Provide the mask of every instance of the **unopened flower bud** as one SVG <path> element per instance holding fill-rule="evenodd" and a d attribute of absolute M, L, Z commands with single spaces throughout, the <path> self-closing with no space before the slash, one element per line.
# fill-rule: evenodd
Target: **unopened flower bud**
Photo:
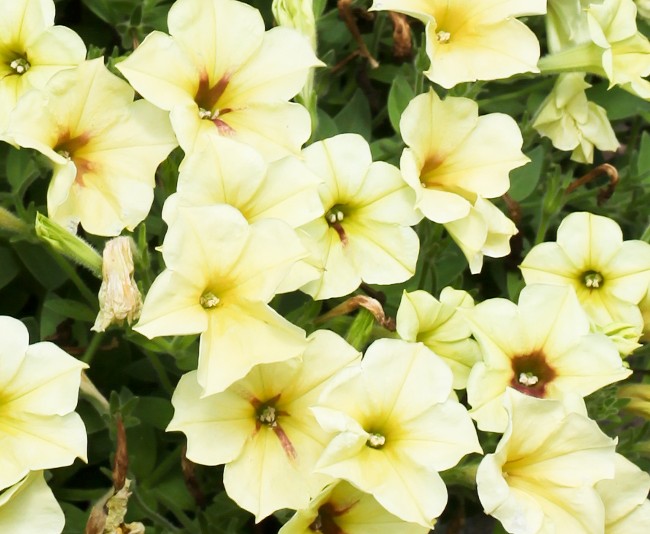
<path fill-rule="evenodd" d="M 142 306 L 142 298 L 133 276 L 134 266 L 132 251 L 134 246 L 133 241 L 130 237 L 121 236 L 108 241 L 104 249 L 102 272 L 103 280 L 99 293 L 100 310 L 92 330 L 102 332 L 112 323 L 121 323 L 125 318 L 130 324 L 139 318 Z"/>
<path fill-rule="evenodd" d="M 618 391 L 618 396 L 621 398 L 625 398 L 630 399 L 629 403 L 623 409 L 646 419 L 650 419 L 650 384 L 635 383 L 622 386 Z"/>

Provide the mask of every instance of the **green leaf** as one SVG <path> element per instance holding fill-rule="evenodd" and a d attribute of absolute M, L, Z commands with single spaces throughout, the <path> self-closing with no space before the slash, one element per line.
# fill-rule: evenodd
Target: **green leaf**
<path fill-rule="evenodd" d="M 648 181 L 650 178 L 650 135 L 648 132 L 644 131 L 641 138 L 637 163 L 637 174 L 642 177 L 644 182 Z"/>
<path fill-rule="evenodd" d="M 173 415 L 173 409 L 170 400 L 158 397 L 139 397 L 139 401 L 134 410 L 134 415 L 144 422 L 149 424 L 157 429 L 164 430 L 170 422 Z"/>
<path fill-rule="evenodd" d="M 367 99 L 361 90 L 357 89 L 352 98 L 335 117 L 334 121 L 338 127 L 338 131 L 356 133 L 362 136 L 369 142 L 371 134 L 371 123 L 372 121 L 370 107 Z"/>
<path fill-rule="evenodd" d="M 543 146 L 539 146 L 526 154 L 531 160 L 529 163 L 512 171 L 510 176 L 511 186 L 508 192 L 511 198 L 516 201 L 524 200 L 534 192 L 541 176 L 545 153 Z"/>
<path fill-rule="evenodd" d="M 17 263 L 11 250 L 5 247 L 0 247 L 0 290 L 12 281 L 16 277 L 19 272 L 19 266 Z"/>
<path fill-rule="evenodd" d="M 399 125 L 400 120 L 403 112 L 411 100 L 415 97 L 415 93 L 413 89 L 404 77 L 400 75 L 393 80 L 388 96 L 388 112 L 390 121 L 396 133 L 400 134 Z"/>
<path fill-rule="evenodd" d="M 22 262 L 30 273 L 43 287 L 49 290 L 53 290 L 59 287 L 66 281 L 67 277 L 64 271 L 59 267 L 48 253 L 44 251 L 42 247 L 24 242 L 17 242 L 13 244 L 14 250 Z"/>
<path fill-rule="evenodd" d="M 618 87 L 614 87 L 608 90 L 608 83 L 604 81 L 595 85 L 591 88 L 587 90 L 587 95 L 590 100 L 605 108 L 609 119 L 614 120 L 623 119 L 636 116 L 642 112 L 650 110 L 650 103 Z"/>
<path fill-rule="evenodd" d="M 22 198 L 27 188 L 39 175 L 39 170 L 33 158 L 31 150 L 20 150 L 11 148 L 8 153 L 6 160 L 6 171 L 7 179 L 12 188 L 12 191 L 20 198 Z"/>

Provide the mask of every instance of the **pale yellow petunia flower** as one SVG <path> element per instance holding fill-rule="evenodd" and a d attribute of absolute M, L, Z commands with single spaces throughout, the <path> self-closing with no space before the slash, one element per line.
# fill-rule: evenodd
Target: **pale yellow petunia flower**
<path fill-rule="evenodd" d="M 185 432 L 188 441 L 187 457 L 194 462 L 206 465 L 225 464 L 224 483 L 227 493 L 238 505 L 254 514 L 257 521 L 282 508 L 304 508 L 332 478 L 312 471 L 330 436 L 318 424 L 310 410 L 331 376 L 346 366 L 359 361 L 361 355 L 335 333 L 324 330 L 313 332 L 301 356 L 282 362 L 257 365 L 243 378 L 232 384 L 223 392 L 204 397 L 194 371 L 182 377 L 172 399 L 175 414 L 167 429 Z"/>
<path fill-rule="evenodd" d="M 430 80 L 446 88 L 450 88 L 461 82 L 506 78 L 518 73 L 539 72 L 536 65 L 540 54 L 539 43 L 534 33 L 515 17 L 546 13 L 546 0 L 375 0 L 371 9 L 396 11 L 415 17 L 426 24 L 426 49 L 432 65 L 425 73 Z"/>
<path fill-rule="evenodd" d="M 454 467 L 465 454 L 481 451 L 474 427 L 464 407 L 452 398 L 452 373 L 443 361 L 422 344 L 392 339 L 379 339 L 368 348 L 361 363 L 343 370 L 333 378 L 313 410 L 320 425 L 334 435 L 316 465 L 316 471 L 345 480 L 374 497 L 385 509 L 405 521 L 431 528 L 447 503 L 447 490 L 438 472 Z"/>
<path fill-rule="evenodd" d="M 258 10 L 246 4 L 232 0 L 177 0 L 171 7 L 168 17 L 169 35 L 156 31 L 150 33 L 131 56 L 117 66 L 137 91 L 158 107 L 171 111 L 171 120 L 180 144 L 186 153 L 191 152 L 197 139 L 209 135 L 222 135 L 252 145 L 268 160 L 299 153 L 301 145 L 309 138 L 311 130 L 309 114 L 302 106 L 287 101 L 299 92 L 305 83 L 311 68 L 323 65 L 315 56 L 308 39 L 293 29 L 277 27 L 265 32 L 263 19 Z"/>
<path fill-rule="evenodd" d="M 0 336 L 2 340 L 0 351 L 0 439 L 3 453 L 0 457 L 0 490 L 12 485 L 25 477 L 31 471 L 71 465 L 77 456 L 85 461 L 87 440 L 84 423 L 74 410 L 77 403 L 81 372 L 86 365 L 69 355 L 51 342 L 43 342 L 29 345 L 28 330 L 18 319 L 0 315 Z"/>
<path fill-rule="evenodd" d="M 507 415 L 502 402 L 507 388 L 511 387 L 533 397 L 559 399 L 572 406 L 582 398 L 608 384 L 622 380 L 632 373 L 624 367 L 615 344 L 603 334 L 590 333 L 590 323 L 572 288 L 540 284 L 533 284 L 524 288 L 520 295 L 518 305 L 501 298 L 490 299 L 479 304 L 464 313 L 483 352 L 483 361 L 472 367 L 467 386 L 468 401 L 472 408 L 470 413 L 481 430 L 503 432 L 507 424 Z"/>
<path fill-rule="evenodd" d="M 486 513 L 497 518 L 508 532 L 514 534 L 537 534 L 556 533 L 587 534 L 604 533 L 605 517 L 604 507 L 593 485 L 600 481 L 614 477 L 615 447 L 616 441 L 605 435 L 594 421 L 588 419 L 583 403 L 578 412 L 568 410 L 562 403 L 530 397 L 509 388 L 505 399 L 505 409 L 508 413 L 508 426 L 494 453 L 486 455 L 479 465 L 476 478 L 478 494 Z"/>
<path fill-rule="evenodd" d="M 163 256 L 167 269 L 157 277 L 146 296 L 140 320 L 133 329 L 150 338 L 167 335 L 201 334 L 197 379 L 206 396 L 222 391 L 244 376 L 257 364 L 288 360 L 302 353 L 305 343 L 305 332 L 285 319 L 268 305 L 295 262 L 306 256 L 306 251 L 296 238 L 294 231 L 283 221 L 268 219 L 258 221 L 250 225 L 238 210 L 225 204 L 197 207 L 181 207 L 169 227 L 162 246 Z"/>
<path fill-rule="evenodd" d="M 82 62 L 86 55 L 86 48 L 81 38 L 72 30 L 63 26 L 54 26 L 55 8 L 53 0 L 3 0 L 0 4 L 0 132 L 6 125 L 6 121 L 21 95 L 33 88 L 43 88 L 48 80 L 58 71 L 76 66 Z"/>
<path fill-rule="evenodd" d="M 650 285 L 650 245 L 640 240 L 624 240 L 620 227 L 613 219 L 585 212 L 575 212 L 564 218 L 557 231 L 557 241 L 541 243 L 531 249 L 520 266 L 526 284 L 540 283 L 570 286 L 575 290 L 579 300 L 593 322 L 603 328 L 612 323 L 626 324 L 641 328 L 643 323 L 638 305 Z"/>
<path fill-rule="evenodd" d="M 23 96 L 11 115 L 4 138 L 17 146 L 37 149 L 52 161 L 54 169 L 47 196 L 48 217 L 71 230 L 76 230 L 78 223 L 91 234 L 116 237 L 125 228 L 132 229 L 146 217 L 152 204 L 155 170 L 177 144 L 166 113 L 143 100 L 134 101 L 134 93 L 129 85 L 106 68 L 101 57 L 83 63 L 75 68 L 60 72 L 51 79 L 43 91 L 33 90 Z"/>
<path fill-rule="evenodd" d="M 295 515 L 280 529 L 279 534 L 312 534 L 316 533 L 349 534 L 426 534 L 431 530 L 427 527 L 413 523 L 407 523 L 385 510 L 372 495 L 363 492 L 343 480 L 329 485 L 305 508 L 297 511 Z"/>

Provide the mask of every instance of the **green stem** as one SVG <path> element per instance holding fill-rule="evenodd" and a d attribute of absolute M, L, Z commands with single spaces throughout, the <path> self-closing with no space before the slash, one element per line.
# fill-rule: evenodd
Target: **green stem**
<path fill-rule="evenodd" d="M 154 370 L 158 376 L 160 380 L 161 385 L 165 390 L 165 391 L 171 395 L 174 391 L 174 387 L 171 382 L 163 365 L 158 355 L 151 351 L 146 351 L 146 354 Z"/>
<path fill-rule="evenodd" d="M 137 503 L 151 521 L 164 529 L 165 532 L 178 533 L 183 533 L 182 529 L 175 526 L 163 516 L 149 507 L 140 495 L 139 491 L 133 490 L 132 495 Z"/>
<path fill-rule="evenodd" d="M 539 227 L 538 228 L 535 240 L 535 245 L 539 244 L 543 242 L 547 233 L 551 218 L 549 213 L 544 210 L 542 213 Z"/>
<path fill-rule="evenodd" d="M 32 228 L 25 222 L 3 207 L 0 207 L 0 230 L 4 230 L 11 233 L 25 234 L 29 234 Z"/>
<path fill-rule="evenodd" d="M 539 61 L 537 65 L 542 74 L 555 74 L 565 72 L 591 72 L 602 76 L 606 76 L 602 67 L 602 58 L 605 50 L 592 43 L 585 43 L 542 57 Z"/>
<path fill-rule="evenodd" d="M 82 296 L 90 305 L 94 309 L 98 307 L 98 298 L 97 293 L 93 292 L 89 288 L 77 273 L 75 267 L 64 257 L 50 247 L 48 247 L 52 257 L 55 261 L 68 276 L 71 281 L 77 288 Z"/>
<path fill-rule="evenodd" d="M 104 332 L 99 332 L 94 335 L 84 353 L 81 360 L 89 366 L 97 350 L 100 346 L 102 340 L 104 336 Z"/>

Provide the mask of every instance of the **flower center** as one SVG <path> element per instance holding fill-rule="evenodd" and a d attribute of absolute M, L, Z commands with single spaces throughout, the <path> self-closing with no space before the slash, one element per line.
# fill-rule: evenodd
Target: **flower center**
<path fill-rule="evenodd" d="M 436 38 L 439 43 L 444 44 L 448 43 L 450 41 L 451 35 L 448 31 L 441 30 L 436 33 Z"/>
<path fill-rule="evenodd" d="M 13 60 L 9 65 L 16 73 L 20 75 L 25 73 L 31 66 L 29 62 L 23 57 L 20 57 Z"/>
<path fill-rule="evenodd" d="M 366 445 L 371 448 L 377 449 L 381 449 L 385 444 L 386 440 L 385 436 L 378 433 L 370 433 L 367 440 Z"/>
<path fill-rule="evenodd" d="M 212 291 L 207 291 L 202 294 L 200 298 L 200 302 L 201 306 L 205 309 L 212 309 L 216 307 L 220 304 L 220 300 Z"/>
<path fill-rule="evenodd" d="M 333 225 L 339 222 L 339 223 L 343 221 L 345 217 L 345 215 L 341 208 L 335 206 L 326 213 L 325 217 L 329 224 Z"/>
<path fill-rule="evenodd" d="M 336 204 L 325 214 L 325 218 L 329 226 L 335 230 L 344 246 L 348 244 L 348 239 L 345 231 L 341 223 L 343 222 L 347 215 L 346 208 L 342 205 Z"/>
<path fill-rule="evenodd" d="M 545 398 L 545 387 L 557 376 L 555 370 L 547 363 L 545 355 L 540 351 L 536 351 L 529 354 L 516 356 L 512 358 L 512 365 L 513 375 L 510 386 L 525 394 L 540 398 Z"/>
<path fill-rule="evenodd" d="M 258 421 L 263 424 L 273 428 L 277 427 L 277 416 L 275 407 L 268 405 L 264 405 L 258 412 L 257 417 Z"/>
<path fill-rule="evenodd" d="M 582 280 L 585 286 L 590 289 L 597 289 L 603 286 L 604 280 L 603 276 L 599 272 L 595 271 L 588 271 L 582 275 Z"/>

